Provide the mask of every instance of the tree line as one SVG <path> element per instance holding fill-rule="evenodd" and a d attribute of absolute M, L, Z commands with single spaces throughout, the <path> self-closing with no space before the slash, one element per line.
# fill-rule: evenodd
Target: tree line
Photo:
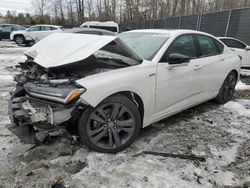
<path fill-rule="evenodd" d="M 35 14 L 23 13 L 18 13 L 8 11 L 5 17 L 7 22 L 12 23 L 31 25 L 36 24 L 52 24 L 61 25 L 69 27 L 79 26 L 81 24 L 86 21 L 114 21 L 120 23 L 127 23 L 147 20 L 151 20 L 179 16 L 211 12 L 226 10 L 231 9 L 249 7 L 250 5 L 250 0 L 32 0 L 32 7 Z"/>

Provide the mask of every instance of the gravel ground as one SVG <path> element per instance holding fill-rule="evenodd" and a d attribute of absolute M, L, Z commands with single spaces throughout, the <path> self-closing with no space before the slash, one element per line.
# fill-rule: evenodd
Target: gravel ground
<path fill-rule="evenodd" d="M 230 102 L 223 106 L 210 102 L 198 106 L 161 121 L 142 130 L 140 135 L 133 145 L 126 150 L 115 155 L 98 153 L 89 151 L 87 147 L 78 142 L 77 138 L 73 137 L 62 131 L 59 136 L 52 138 L 45 144 L 34 148 L 30 145 L 20 144 L 19 140 L 6 129 L 5 125 L 10 123 L 7 113 L 7 105 L 10 91 L 14 89 L 13 76 L 17 70 L 12 66 L 25 59 L 22 53 L 26 48 L 21 48 L 10 42 L 0 42 L 0 113 L 0 188 L 18 187 L 23 188 L 36 187 L 34 188 L 47 187 L 135 187 L 193 187 L 250 187 L 250 105 L 249 90 L 239 89 L 236 94 L 234 101 Z M 205 162 L 143 154 L 139 155 L 142 151 L 152 151 L 183 155 L 193 155 L 205 157 Z M 250 84 L 249 77 L 244 76 L 242 82 Z"/>

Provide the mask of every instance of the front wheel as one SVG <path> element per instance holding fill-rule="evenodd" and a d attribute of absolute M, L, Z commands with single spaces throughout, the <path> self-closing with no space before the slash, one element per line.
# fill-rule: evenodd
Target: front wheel
<path fill-rule="evenodd" d="M 19 35 L 15 37 L 14 40 L 18 45 L 24 44 L 25 40 L 23 36 Z"/>
<path fill-rule="evenodd" d="M 128 98 L 122 95 L 116 95 L 106 99 L 99 105 L 96 108 L 87 110 L 83 115 L 79 122 L 79 133 L 82 140 L 87 146 L 96 151 L 99 152 L 116 153 L 128 147 L 132 143 L 139 133 L 141 126 L 141 120 L 139 111 L 135 104 Z"/>
<path fill-rule="evenodd" d="M 235 87 L 237 83 L 237 77 L 235 73 L 234 72 L 230 72 L 226 78 L 223 84 L 220 89 L 219 93 L 216 98 L 216 101 L 221 104 L 224 104 L 228 102 L 233 99 L 234 91 L 235 91 Z"/>

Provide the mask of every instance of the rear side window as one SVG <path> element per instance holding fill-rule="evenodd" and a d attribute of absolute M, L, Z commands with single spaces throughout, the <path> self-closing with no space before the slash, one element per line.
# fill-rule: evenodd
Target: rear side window
<path fill-rule="evenodd" d="M 211 56 L 215 55 L 220 54 L 217 46 L 214 39 L 211 37 L 203 35 L 199 35 L 197 36 L 201 51 L 201 56 Z"/>
<path fill-rule="evenodd" d="M 161 61 L 162 62 L 168 62 L 168 58 L 170 54 L 175 53 L 177 53 L 185 55 L 193 58 L 197 57 L 197 55 L 196 48 L 194 43 L 193 36 L 191 35 L 185 35 L 178 37 L 170 46 L 167 51 L 164 55 Z"/>
<path fill-rule="evenodd" d="M 214 40 L 216 44 L 218 53 L 221 54 L 224 52 L 224 45 L 219 42 L 220 41 Z"/>
<path fill-rule="evenodd" d="M 238 41 L 231 39 L 220 39 L 223 43 L 227 45 L 228 47 L 233 48 L 245 49 L 246 47 L 246 45 Z"/>

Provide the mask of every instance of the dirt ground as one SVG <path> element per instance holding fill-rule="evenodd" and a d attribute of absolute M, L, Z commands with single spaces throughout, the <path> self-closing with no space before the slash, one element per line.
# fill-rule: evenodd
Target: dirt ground
<path fill-rule="evenodd" d="M 22 188 L 75 187 L 107 187 L 111 188 L 124 187 L 155 187 L 159 188 L 178 187 L 250 187 L 250 86 L 244 83 L 250 84 L 249 76 L 244 76 L 241 84 L 237 88 L 235 100 L 221 106 L 212 102 L 208 102 L 161 121 L 142 130 L 138 138 L 133 145 L 124 151 L 117 154 L 102 154 L 91 151 L 85 146 L 78 142 L 77 138 L 62 132 L 60 136 L 51 139 L 43 145 L 34 148 L 30 145 L 24 145 L 19 142 L 18 138 L 9 132 L 5 127 L 10 121 L 7 114 L 7 106 L 10 92 L 14 87 L 13 77 L 17 72 L 14 66 L 26 58 L 21 54 L 28 48 L 18 47 L 12 42 L 0 42 L 0 158 L 0 188 L 10 188 L 18 187 Z M 205 156 L 206 161 L 191 160 L 142 154 L 138 155 L 143 151 L 151 151 L 183 155 Z"/>

